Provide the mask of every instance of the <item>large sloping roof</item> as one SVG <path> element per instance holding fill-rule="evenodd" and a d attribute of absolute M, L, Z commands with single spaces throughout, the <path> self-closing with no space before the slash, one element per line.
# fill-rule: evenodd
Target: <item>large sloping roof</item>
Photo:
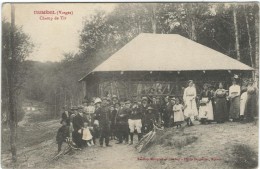
<path fill-rule="evenodd" d="M 177 34 L 154 34 L 142 33 L 135 38 L 101 64 L 95 68 L 92 72 L 124 71 L 181 71 L 204 70 L 254 70 L 254 69 L 232 58 L 217 51 L 200 44 Z"/>
<path fill-rule="evenodd" d="M 195 42 L 189 39 L 184 37 L 177 34 L 149 34 L 143 33 L 138 36 L 131 41 L 101 64 L 94 69 L 93 72 L 108 71 L 168 71 L 203 70 L 252 70 L 254 69 L 244 64 L 217 51 Z"/>

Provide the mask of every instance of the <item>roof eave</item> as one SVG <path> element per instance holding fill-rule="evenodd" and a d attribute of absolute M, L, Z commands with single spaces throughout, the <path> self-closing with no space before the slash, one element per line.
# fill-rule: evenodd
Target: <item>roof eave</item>
<path fill-rule="evenodd" d="M 88 73 L 80 79 L 79 78 L 78 82 L 84 81 L 87 77 L 88 76 L 93 73 L 97 73 L 101 72 L 99 73 L 110 72 L 123 72 L 121 71 L 126 72 L 148 72 L 152 71 L 157 72 L 176 72 L 183 71 L 181 72 L 186 71 L 230 71 L 228 70 L 235 71 L 255 71 L 256 69 L 250 67 L 250 69 L 204 69 L 188 70 L 111 70 L 95 71 L 95 70 Z"/>

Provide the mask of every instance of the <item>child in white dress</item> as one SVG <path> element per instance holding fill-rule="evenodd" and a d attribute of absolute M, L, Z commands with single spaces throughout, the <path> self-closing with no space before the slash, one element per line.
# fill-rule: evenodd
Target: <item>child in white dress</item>
<path fill-rule="evenodd" d="M 82 139 L 84 143 L 85 146 L 89 146 L 89 147 L 95 144 L 93 142 L 93 137 L 90 131 L 90 127 L 89 127 L 87 122 L 84 122 L 84 128 L 79 130 L 79 133 L 82 133 Z"/>
<path fill-rule="evenodd" d="M 174 117 L 174 122 L 177 127 L 177 128 L 181 127 L 181 125 L 184 120 L 184 115 L 183 110 L 184 108 L 182 104 L 180 104 L 180 100 L 177 98 L 176 99 L 176 103 L 173 107 Z"/>

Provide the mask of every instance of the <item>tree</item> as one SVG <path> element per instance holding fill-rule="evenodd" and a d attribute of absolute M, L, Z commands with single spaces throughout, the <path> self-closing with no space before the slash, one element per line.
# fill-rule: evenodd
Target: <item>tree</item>
<path fill-rule="evenodd" d="M 2 89 L 9 92 L 4 93 L 8 99 L 2 104 L 7 104 L 9 114 L 8 118 L 10 130 L 10 141 L 12 157 L 13 162 L 16 162 L 17 159 L 16 154 L 16 144 L 17 114 L 18 96 L 23 83 L 24 69 L 22 69 L 22 64 L 24 60 L 29 54 L 32 50 L 33 44 L 29 41 L 29 37 L 25 34 L 19 29 L 15 26 L 15 11 L 13 3 L 11 6 L 11 24 L 3 20 L 2 45 L 3 52 L 2 53 L 3 68 L 4 76 L 2 76 L 3 83 L 2 84 Z"/>
<path fill-rule="evenodd" d="M 254 24 L 255 30 L 255 66 L 256 70 L 255 75 L 255 79 L 257 83 L 258 86 L 259 76 L 259 7 L 257 3 L 256 7 L 257 6 L 255 10 L 255 16 L 254 14 L 255 20 L 255 26 Z"/>
<path fill-rule="evenodd" d="M 241 61 L 239 60 L 241 60 L 240 53 L 240 49 L 239 40 L 238 33 L 237 18 L 237 8 L 235 4 L 233 4 L 233 17 L 234 31 L 235 35 L 234 33 L 235 41 L 235 45 L 237 56 L 237 60 Z"/>

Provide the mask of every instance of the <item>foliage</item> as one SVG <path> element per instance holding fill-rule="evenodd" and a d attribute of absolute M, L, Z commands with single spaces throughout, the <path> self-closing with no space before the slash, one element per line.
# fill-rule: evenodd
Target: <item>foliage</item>
<path fill-rule="evenodd" d="M 4 116 L 3 115 L 8 118 L 8 100 L 9 96 L 8 89 L 9 85 L 8 78 L 8 74 L 10 67 L 10 63 L 12 59 L 12 61 L 14 66 L 13 69 L 12 74 L 14 81 L 13 80 L 14 88 L 14 92 L 16 96 L 15 103 L 16 101 L 16 107 L 15 107 L 18 113 L 18 119 L 19 121 L 22 117 L 24 113 L 22 110 L 21 105 L 19 100 L 21 100 L 20 91 L 22 86 L 25 81 L 24 82 L 24 77 L 26 73 L 26 69 L 23 65 L 25 58 L 31 53 L 34 46 L 30 40 L 30 37 L 26 34 L 23 31 L 21 27 L 15 27 L 14 32 L 14 49 L 15 57 L 11 59 L 10 53 L 11 49 L 10 48 L 10 34 L 11 26 L 9 22 L 8 22 L 4 19 L 2 22 L 2 63 L 3 61 L 2 68 L 2 117 Z"/>

